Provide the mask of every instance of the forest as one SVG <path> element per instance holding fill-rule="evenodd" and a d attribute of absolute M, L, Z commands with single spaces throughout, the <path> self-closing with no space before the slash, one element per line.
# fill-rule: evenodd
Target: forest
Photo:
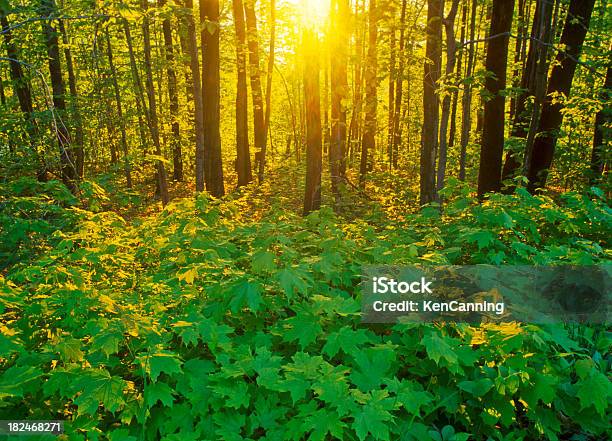
<path fill-rule="evenodd" d="M 361 284 L 365 266 L 382 265 L 436 267 L 454 265 L 607 267 L 612 261 L 611 163 L 612 159 L 612 4 L 605 0 L 0 0 L 0 438 L 130 441 L 249 440 L 438 441 L 611 440 L 612 362 L 610 323 L 575 322 L 459 321 L 363 323 Z M 61 421 L 62 433 L 52 433 L 24 423 Z"/>

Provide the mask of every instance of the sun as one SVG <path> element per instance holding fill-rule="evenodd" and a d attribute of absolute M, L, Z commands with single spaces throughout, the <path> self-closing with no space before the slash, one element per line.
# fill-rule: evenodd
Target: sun
<path fill-rule="evenodd" d="M 297 9 L 300 11 L 300 15 L 304 18 L 305 23 L 321 28 L 325 25 L 328 20 L 331 0 L 288 0 L 288 2 L 295 4 Z"/>

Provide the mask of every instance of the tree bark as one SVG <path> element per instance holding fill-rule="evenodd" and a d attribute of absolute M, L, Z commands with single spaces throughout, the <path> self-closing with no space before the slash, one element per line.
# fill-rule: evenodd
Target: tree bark
<path fill-rule="evenodd" d="M 319 75 L 318 42 L 313 31 L 307 30 L 304 34 L 304 42 L 305 54 L 303 75 L 306 124 L 306 150 L 307 162 L 304 204 L 304 216 L 320 208 L 321 200 L 322 145 Z"/>
<path fill-rule="evenodd" d="M 83 178 L 84 166 L 84 137 L 82 119 L 80 112 L 78 100 L 78 92 L 72 55 L 67 34 L 63 20 L 58 20 L 59 29 L 62 35 L 62 40 L 64 47 L 64 53 L 68 77 L 69 88 L 72 99 L 71 108 L 75 124 L 75 136 L 73 148 L 75 152 L 75 158 L 77 171 L 79 178 Z"/>
<path fill-rule="evenodd" d="M 505 104 L 504 92 L 506 84 L 509 35 L 506 35 L 489 40 L 485 66 L 487 71 L 491 73 L 485 80 L 485 87 L 487 95 L 484 107 L 484 123 L 480 155 L 480 163 L 478 179 L 478 194 L 481 198 L 486 192 L 498 192 L 501 188 L 501 173 L 504 142 Z M 489 36 L 498 35 L 510 32 L 512 23 L 514 0 L 493 0 L 492 15 Z"/>
<path fill-rule="evenodd" d="M 610 125 L 612 122 L 612 110 L 609 105 L 612 95 L 612 66 L 607 68 L 603 89 L 600 93 L 600 99 L 604 106 L 597 112 L 594 125 L 593 146 L 591 161 L 591 175 L 589 179 L 591 185 L 597 184 L 608 165 L 610 160 Z"/>
<path fill-rule="evenodd" d="M 589 178 L 591 185 L 597 184 L 608 165 L 610 158 L 610 125 L 612 121 L 612 111 L 608 104 L 612 98 L 612 66 L 607 68 L 603 89 L 600 93 L 600 98 L 604 106 L 597 112 L 594 126 L 593 147 L 591 159 L 591 175 Z"/>
<path fill-rule="evenodd" d="M 124 159 L 124 171 L 126 179 L 126 184 L 127 188 L 132 188 L 131 168 L 130 165 L 127 138 L 126 129 L 122 105 L 120 90 L 117 78 L 117 72 L 114 63 L 110 35 L 108 28 L 106 29 L 107 51 L 107 55 L 110 68 L 117 111 L 121 135 L 121 143 Z"/>
<path fill-rule="evenodd" d="M 144 61 L 146 85 L 146 90 L 148 98 L 149 110 L 149 126 L 155 150 L 155 154 L 161 158 L 162 153 L 160 141 L 155 92 L 153 80 L 151 61 L 151 47 L 149 23 L 149 18 L 147 14 L 148 4 L 148 0 L 142 0 L 142 7 L 144 14 L 142 26 L 144 50 Z M 164 207 L 169 201 L 166 170 L 164 164 L 161 159 L 156 159 L 156 175 L 159 194 Z"/>
<path fill-rule="evenodd" d="M 362 137 L 360 165 L 360 178 L 359 182 L 361 187 L 365 187 L 365 181 L 368 170 L 371 168 L 369 155 L 374 152 L 376 145 L 375 139 L 377 128 L 377 48 L 378 18 L 379 14 L 377 9 L 376 0 L 370 0 L 369 9 L 368 51 L 367 56 L 365 78 L 366 89 L 364 129 Z"/>
<path fill-rule="evenodd" d="M 330 64 L 331 76 L 330 82 L 331 90 L 331 135 L 329 156 L 330 160 L 331 188 L 337 203 L 340 199 L 340 185 L 344 177 L 346 166 L 345 160 L 346 156 L 347 123 L 346 102 L 348 95 L 347 65 L 348 61 L 347 49 L 349 41 L 347 32 L 348 12 L 349 5 L 347 0 L 333 0 L 330 15 L 334 32 L 331 36 Z"/>
<path fill-rule="evenodd" d="M 169 111 L 170 111 L 172 139 L 171 143 L 173 159 L 173 179 L 179 182 L 183 180 L 183 166 L 181 146 L 179 118 L 179 105 L 177 85 L 177 79 L 175 69 L 175 64 L 174 47 L 172 37 L 171 21 L 166 16 L 162 23 L 162 28 L 166 61 L 166 70 L 168 85 Z M 163 7 L 166 3 L 166 0 L 158 0 L 159 7 Z"/>
<path fill-rule="evenodd" d="M 442 108 L 440 125 L 439 146 L 439 156 L 437 172 L 437 190 L 443 189 L 444 185 L 447 157 L 447 133 L 450 116 L 451 100 L 451 93 L 446 93 L 442 101 Z M 446 62 L 445 73 L 446 81 L 450 82 L 455 69 L 456 59 L 456 43 L 454 29 L 454 24 L 459 4 L 459 0 L 453 0 L 451 8 L 443 23 L 445 28 L 446 42 Z"/>
<path fill-rule="evenodd" d="M 201 80 L 198 56 L 198 49 L 193 7 L 193 0 L 185 0 L 185 4 L 186 14 L 184 19 L 187 31 L 187 50 L 189 54 L 189 58 L 191 77 L 191 93 L 194 103 L 194 125 L 196 161 L 195 160 L 196 191 L 204 191 L 204 164 L 205 150 L 204 145 L 205 141 L 204 132 L 204 111 Z"/>
<path fill-rule="evenodd" d="M 460 151 L 459 178 L 463 182 L 466 177 L 466 165 L 467 145 L 469 142 L 469 136 L 471 125 L 472 84 L 471 80 L 474 72 L 475 54 L 475 49 L 474 44 L 470 44 L 468 51 L 468 56 L 466 70 L 466 78 L 471 81 L 464 83 L 464 89 L 462 97 L 462 121 L 460 141 L 461 146 Z M 469 40 L 474 41 L 476 33 L 476 22 L 477 0 L 472 0 L 472 5 L 470 15 L 470 29 Z"/>
<path fill-rule="evenodd" d="M 196 162 L 203 161 L 204 176 L 196 176 L 196 191 L 203 191 L 203 181 L 205 181 L 208 192 L 215 197 L 222 197 L 225 192 L 224 187 L 221 148 L 220 125 L 220 27 L 219 0 L 200 0 L 200 20 L 202 27 L 201 37 L 202 51 L 202 95 L 204 127 L 204 146 L 203 157 L 197 156 Z"/>
<path fill-rule="evenodd" d="M 393 108 L 394 115 L 393 118 L 392 159 L 392 167 L 397 168 L 398 164 L 399 148 L 401 141 L 401 128 L 400 128 L 403 91 L 403 86 L 405 59 L 404 49 L 405 47 L 406 14 L 407 0 L 402 0 L 400 20 L 400 31 L 398 57 L 399 58 L 395 81 L 395 100 Z"/>
<path fill-rule="evenodd" d="M 252 176 L 249 147 L 248 130 L 248 97 L 246 71 L 246 62 L 247 50 L 245 25 L 244 8 L 241 0 L 233 0 L 233 12 L 236 35 L 237 83 L 236 108 L 236 143 L 237 149 L 236 166 L 236 170 L 238 177 L 238 187 L 248 185 L 252 180 Z"/>
<path fill-rule="evenodd" d="M 65 185 L 74 192 L 76 189 L 76 182 L 78 178 L 78 172 L 76 164 L 75 157 L 68 128 L 61 120 L 61 116 L 65 114 L 66 107 L 65 100 L 65 86 L 62 74 L 60 55 L 58 40 L 58 33 L 51 20 L 44 20 L 42 26 L 47 52 L 53 99 L 53 123 L 56 137 L 58 141 L 60 157 L 61 177 Z M 54 0 L 41 0 L 41 15 L 46 16 L 56 15 L 56 6 Z"/>
<path fill-rule="evenodd" d="M 254 143 L 256 151 L 255 155 L 258 174 L 258 180 L 260 184 L 263 182 L 263 172 L 265 168 L 266 140 L 264 109 L 261 81 L 258 37 L 257 22 L 255 12 L 255 0 L 245 0 L 244 5 L 247 33 L 247 40 L 249 51 L 249 69 L 252 97 L 253 112 L 254 132 Z"/>
<path fill-rule="evenodd" d="M 543 103 L 538 131 L 539 135 L 535 140 L 527 171 L 528 185 L 528 190 L 532 192 L 545 186 L 549 170 L 552 163 L 558 134 L 563 118 L 562 112 L 563 104 L 552 96 L 560 94 L 569 97 L 572 83 L 577 63 L 588 28 L 590 19 L 594 4 L 594 0 L 571 0 L 560 41 L 560 46 L 566 49 L 557 53 L 555 64 L 549 77 L 547 95 Z"/>
<path fill-rule="evenodd" d="M 437 93 L 437 84 L 440 77 L 441 65 L 441 30 L 443 6 L 443 0 L 428 0 L 428 6 L 426 36 L 426 59 L 424 65 L 423 90 L 423 122 L 420 161 L 420 205 L 430 203 L 436 199 L 435 177 L 435 162 L 438 145 L 439 101 Z"/>
<path fill-rule="evenodd" d="M 270 0 L 270 35 L 268 61 L 266 81 L 265 107 L 264 126 L 264 138 L 267 140 L 269 136 L 271 146 L 272 144 L 272 137 L 270 133 L 271 100 L 272 88 L 272 82 L 275 58 L 275 43 L 276 21 L 276 5 L 275 0 Z M 259 165 L 258 174 L 258 178 L 259 182 L 263 182 L 264 178 L 266 156 L 265 151 L 262 154 L 262 160 Z"/>

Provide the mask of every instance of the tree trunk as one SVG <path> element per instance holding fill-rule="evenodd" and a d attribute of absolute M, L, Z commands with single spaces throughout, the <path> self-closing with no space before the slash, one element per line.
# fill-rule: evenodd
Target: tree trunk
<path fill-rule="evenodd" d="M 451 100 L 451 94 L 446 93 L 442 102 L 442 109 L 440 126 L 439 145 L 439 156 L 437 174 L 437 190 L 443 189 L 444 185 L 447 157 L 447 133 L 450 116 Z M 459 0 L 453 0 L 451 8 L 447 16 L 443 21 L 446 37 L 446 62 L 445 73 L 446 81 L 450 82 L 455 69 L 456 59 L 456 43 L 454 31 L 454 24 L 459 4 Z"/>
<path fill-rule="evenodd" d="M 259 50 L 257 23 L 255 12 L 255 0 L 245 0 L 244 5 L 247 33 L 247 39 L 249 51 L 249 68 L 252 97 L 253 112 L 255 155 L 258 174 L 258 180 L 261 185 L 263 179 L 263 172 L 265 168 L 266 140 L 264 111 L 260 69 Z"/>
<path fill-rule="evenodd" d="M 388 95 L 388 116 L 387 153 L 389 164 L 389 169 L 393 168 L 393 126 L 394 116 L 395 94 L 396 60 L 396 32 L 394 19 L 392 18 L 389 27 L 389 47 L 390 51 L 389 60 Z"/>
<path fill-rule="evenodd" d="M 149 126 L 155 150 L 155 154 L 160 157 L 163 155 L 161 149 L 157 113 L 155 92 L 153 80 L 151 61 L 151 46 L 149 24 L 149 18 L 147 13 L 148 5 L 148 0 L 142 0 L 142 6 L 144 13 L 142 26 L 144 47 L 144 59 L 146 86 L 149 108 Z M 169 200 L 166 170 L 161 158 L 156 160 L 156 172 L 158 188 L 163 207 L 167 204 Z"/>
<path fill-rule="evenodd" d="M 112 80 L 116 106 L 117 110 L 117 114 L 119 121 L 121 136 L 121 143 L 124 159 L 124 170 L 127 188 L 132 188 L 131 169 L 130 165 L 126 130 L 121 98 L 120 89 L 118 85 L 117 74 L 113 59 L 111 43 L 108 27 L 106 30 L 107 50 L 107 54 Z"/>
<path fill-rule="evenodd" d="M 364 19 L 364 27 L 360 26 L 360 21 L 359 0 L 356 0 L 355 9 L 355 37 L 356 41 L 355 46 L 354 81 L 353 108 L 351 114 L 351 119 L 349 124 L 348 137 L 348 142 L 349 156 L 351 163 L 353 158 L 356 145 L 360 145 L 360 125 L 363 103 L 363 93 L 362 91 L 363 77 L 362 73 L 363 65 L 362 61 L 364 57 L 366 24 Z M 361 16 L 365 15 L 365 0 L 362 0 Z"/>
<path fill-rule="evenodd" d="M 187 31 L 187 50 L 189 54 L 189 58 L 191 77 L 191 92 L 194 102 L 194 125 L 196 161 L 195 160 L 196 191 L 203 191 L 204 187 L 204 162 L 205 152 L 204 145 L 205 141 L 204 132 L 204 112 L 202 92 L 202 84 L 200 74 L 198 55 L 198 49 L 193 10 L 193 0 L 185 0 L 185 8 L 187 12 L 184 19 Z"/>
<path fill-rule="evenodd" d="M 249 147 L 248 130 L 248 97 L 246 71 L 246 62 L 247 50 L 245 25 L 244 8 L 241 0 L 233 0 L 233 12 L 236 35 L 237 83 L 236 108 L 236 143 L 237 149 L 236 166 L 236 170 L 238 177 L 238 187 L 249 184 L 252 180 L 252 176 Z"/>
<path fill-rule="evenodd" d="M 375 145 L 376 147 L 375 139 L 377 127 L 377 119 L 376 117 L 377 109 L 377 27 L 379 15 L 376 4 L 376 0 L 370 0 L 369 7 L 369 31 L 368 48 L 365 77 L 366 90 L 365 105 L 364 131 L 362 137 L 360 165 L 360 186 L 364 188 L 367 171 L 371 168 L 369 155 L 374 153 Z"/>
<path fill-rule="evenodd" d="M 163 18 L 162 27 L 166 60 L 166 70 L 168 85 L 169 109 L 170 113 L 172 138 L 171 143 L 173 159 L 173 179 L 179 182 L 183 180 L 183 167 L 181 145 L 179 121 L 179 107 L 177 85 L 177 79 L 175 71 L 175 61 L 170 18 Z M 166 3 L 166 0 L 158 0 L 159 7 L 163 7 Z"/>
<path fill-rule="evenodd" d="M 270 33 L 269 50 L 266 83 L 266 91 L 265 100 L 266 104 L 265 108 L 264 125 L 264 139 L 270 139 L 270 143 L 272 146 L 272 137 L 270 133 L 271 100 L 272 88 L 272 82 L 275 58 L 275 41 L 276 19 L 276 7 L 275 0 L 270 0 Z M 259 165 L 258 174 L 258 178 L 259 182 L 263 182 L 264 178 L 266 156 L 265 149 L 262 155 L 262 160 Z"/>
<path fill-rule="evenodd" d="M 221 148 L 220 125 L 220 29 L 219 0 L 200 0 L 200 20 L 202 27 L 201 37 L 202 51 L 202 95 L 204 127 L 204 146 L 203 157 L 197 156 L 196 162 L 203 161 L 204 176 L 196 176 L 196 191 L 203 191 L 203 180 L 205 181 L 208 192 L 215 197 L 222 197 L 225 192 L 224 187 Z"/>
<path fill-rule="evenodd" d="M 490 39 L 486 56 L 485 69 L 492 74 L 485 79 L 485 86 L 487 97 L 484 107 L 484 122 L 480 156 L 480 163 L 478 179 L 478 194 L 480 198 L 487 192 L 498 192 L 501 188 L 501 173 L 504 142 L 505 102 L 504 92 L 506 83 L 509 35 L 505 35 Z M 514 0 L 493 0 L 492 17 L 489 35 L 494 36 L 510 32 L 512 23 Z"/>
<path fill-rule="evenodd" d="M 423 90 L 423 121 L 420 162 L 420 205 L 430 203 L 436 199 L 435 177 L 435 162 L 438 145 L 439 103 L 437 92 L 437 84 L 440 77 L 441 65 L 441 30 L 443 6 L 443 0 L 428 0 L 428 7 L 426 37 L 426 59 L 424 65 Z"/>
<path fill-rule="evenodd" d="M 539 136 L 535 139 L 527 173 L 529 192 L 545 186 L 549 168 L 552 163 L 557 137 L 563 118 L 562 113 L 563 105 L 556 97 L 553 101 L 553 96 L 560 94 L 569 97 L 572 83 L 577 63 L 588 28 L 590 19 L 594 4 L 594 0 L 571 0 L 560 41 L 560 46 L 566 49 L 557 53 L 555 65 L 552 69 L 548 83 L 547 95 L 543 104 L 538 130 Z"/>
<path fill-rule="evenodd" d="M 471 79 L 474 71 L 475 57 L 475 50 L 474 43 L 471 43 L 468 50 L 468 57 L 466 69 L 466 78 L 471 81 L 465 83 L 462 98 L 462 121 L 460 143 L 461 142 L 459 172 L 459 180 L 464 181 L 466 177 L 466 163 L 467 145 L 469 141 L 469 135 L 471 127 L 472 84 Z M 469 41 L 474 41 L 476 33 L 476 22 L 477 0 L 472 0 L 472 5 L 470 15 L 470 30 Z"/>
<path fill-rule="evenodd" d="M 74 191 L 76 190 L 76 182 L 78 178 L 78 171 L 76 166 L 75 157 L 68 128 L 60 119 L 65 113 L 66 108 L 65 101 L 65 87 L 62 73 L 57 31 L 50 20 L 45 20 L 42 27 L 47 51 L 49 69 L 52 89 L 54 113 L 54 119 L 53 123 L 56 137 L 58 141 L 60 153 L 60 163 L 62 180 L 67 187 Z M 57 14 L 56 6 L 54 0 L 41 0 L 41 16 L 48 16 Z M 58 111 L 59 115 L 55 112 Z"/>
<path fill-rule="evenodd" d="M 138 118 L 139 131 L 141 140 L 141 146 L 145 155 L 147 154 L 148 150 L 147 144 L 148 144 L 143 115 L 146 121 L 146 125 L 149 126 L 149 115 L 144 96 L 144 90 L 136 62 L 128 20 L 123 20 L 123 25 L 130 61 L 130 68 L 134 85 L 136 89 L 135 96 Z"/>
<path fill-rule="evenodd" d="M 402 0 L 400 23 L 399 49 L 398 54 L 399 61 L 395 81 L 395 100 L 393 108 L 394 113 L 393 120 L 393 136 L 392 140 L 393 144 L 392 149 L 392 164 L 393 168 L 397 168 L 398 164 L 399 148 L 401 141 L 401 128 L 400 128 L 403 91 L 403 83 L 405 60 L 404 50 L 405 46 L 406 14 L 407 0 Z"/>
<path fill-rule="evenodd" d="M 331 77 L 330 83 L 331 89 L 331 138 L 329 155 L 332 192 L 338 204 L 340 197 L 340 185 L 344 176 L 346 168 L 345 160 L 346 156 L 347 123 L 346 102 L 348 95 L 347 65 L 348 61 L 347 49 L 349 42 L 347 28 L 349 4 L 347 0 L 333 0 L 330 13 L 332 26 L 334 27 L 334 34 L 330 35 L 331 41 L 330 51 L 331 55 L 330 63 Z"/>
<path fill-rule="evenodd" d="M 612 67 L 608 66 L 606 73 L 605 82 L 602 90 L 600 96 L 603 106 L 597 113 L 595 118 L 593 142 L 593 147 L 591 159 L 591 175 L 589 179 L 591 185 L 597 184 L 610 160 L 610 125 L 612 121 L 612 110 L 609 105 L 612 95 Z"/>
<path fill-rule="evenodd" d="M 455 83 L 455 89 L 452 93 L 452 98 L 449 133 L 448 140 L 448 151 L 452 150 L 455 144 L 456 138 L 456 120 L 458 104 L 459 86 L 462 80 L 463 70 L 463 51 L 459 52 L 457 59 Z M 460 40 L 461 44 L 465 41 L 465 37 L 467 24 L 468 6 L 469 6 L 467 0 L 462 7 L 462 14 L 461 23 Z M 457 50 L 456 43 L 455 45 L 455 50 Z"/>
<path fill-rule="evenodd" d="M 306 124 L 306 150 L 307 162 L 304 205 L 304 216 L 320 208 L 321 200 L 322 145 L 319 77 L 318 42 L 314 33 L 308 30 L 304 33 L 304 70 L 303 75 Z"/>
<path fill-rule="evenodd" d="M 70 94 L 72 99 L 72 104 L 71 108 L 75 123 L 75 133 L 74 146 L 76 166 L 78 175 L 81 179 L 83 177 L 84 167 L 84 138 L 82 121 L 78 101 L 78 93 L 72 55 L 67 34 L 62 20 L 58 20 L 59 28 L 62 35 L 62 40 L 64 47 L 64 53 L 66 64 Z"/>

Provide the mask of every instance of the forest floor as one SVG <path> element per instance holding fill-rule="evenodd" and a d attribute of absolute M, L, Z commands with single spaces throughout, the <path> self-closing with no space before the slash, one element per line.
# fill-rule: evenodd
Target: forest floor
<path fill-rule="evenodd" d="M 254 185 L 217 200 L 201 195 L 193 199 L 189 185 L 173 183 L 174 200 L 161 212 L 159 203 L 146 205 L 134 195 L 115 190 L 113 178 L 82 185 L 89 209 L 81 207 L 56 184 L 24 181 L 3 185 L 4 208 L 0 223 L 11 240 L 2 244 L 2 254 L 18 260 L 0 276 L 0 411 L 5 419 L 65 419 L 65 439 L 152 440 L 441 440 L 598 439 L 610 436 L 610 332 L 602 325 L 469 324 L 371 325 L 360 323 L 360 284 L 363 265 L 466 264 L 596 264 L 610 262 L 611 209 L 600 190 L 555 196 L 532 196 L 519 189 L 514 195 L 494 195 L 481 204 L 467 187 L 451 180 L 442 212 L 433 206 L 417 211 L 415 183 L 386 171 L 373 173 L 365 194 L 348 190 L 338 216 L 331 208 L 332 196 L 325 190 L 323 208 L 305 217 L 301 215 L 303 171 L 282 167 L 273 171 L 262 186 Z"/>

